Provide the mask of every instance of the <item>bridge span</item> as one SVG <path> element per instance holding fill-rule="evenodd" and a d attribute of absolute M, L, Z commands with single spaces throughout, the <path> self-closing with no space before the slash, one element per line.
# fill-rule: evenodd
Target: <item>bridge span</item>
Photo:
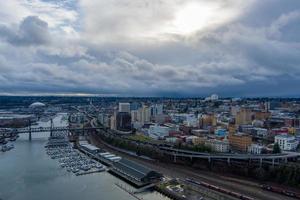
<path fill-rule="evenodd" d="M 28 133 L 29 135 L 29 139 L 31 142 L 32 138 L 32 134 L 37 133 L 46 132 L 50 132 L 50 136 L 51 136 L 53 132 L 65 132 L 63 131 L 71 132 L 75 132 L 80 131 L 84 133 L 85 131 L 98 130 L 103 129 L 103 127 L 87 127 L 79 128 L 67 126 L 56 127 L 52 126 L 48 127 L 32 127 L 31 126 L 24 128 L 20 128 L 10 129 L 0 130 L 0 136 L 8 136 L 22 134 Z"/>
<path fill-rule="evenodd" d="M 168 155 L 173 156 L 174 161 L 175 163 L 177 158 L 191 158 L 189 159 L 198 158 L 207 159 L 209 163 L 213 160 L 226 160 L 229 165 L 232 160 L 242 160 L 251 162 L 255 162 L 259 163 L 260 167 L 263 163 L 272 164 L 272 167 L 273 166 L 282 162 L 287 163 L 289 158 L 290 159 L 296 159 L 300 157 L 300 153 L 294 152 L 285 152 L 278 154 L 247 154 L 219 153 L 205 153 L 186 150 L 179 149 L 168 147 L 160 147 L 160 149 L 164 154 Z"/>

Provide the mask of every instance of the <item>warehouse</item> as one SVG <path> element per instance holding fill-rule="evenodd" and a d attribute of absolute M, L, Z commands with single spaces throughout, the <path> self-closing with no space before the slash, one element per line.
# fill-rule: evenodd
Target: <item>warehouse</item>
<path fill-rule="evenodd" d="M 149 184 L 158 181 L 163 176 L 157 172 L 135 162 L 123 158 L 119 161 L 114 163 L 113 165 L 112 172 L 122 177 L 138 186 L 141 186 Z"/>

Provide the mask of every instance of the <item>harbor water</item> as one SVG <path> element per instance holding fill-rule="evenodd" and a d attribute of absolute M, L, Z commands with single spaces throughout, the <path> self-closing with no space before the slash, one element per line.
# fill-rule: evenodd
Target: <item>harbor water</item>
<path fill-rule="evenodd" d="M 75 200 L 133 200 L 137 199 L 115 185 L 120 184 L 129 189 L 134 190 L 131 186 L 110 174 L 106 172 L 92 174 L 80 176 L 76 176 L 71 172 L 67 172 L 66 169 L 60 167 L 58 161 L 50 158 L 47 154 L 44 148 L 50 133 L 33 133 L 31 143 L 28 139 L 28 134 L 22 134 L 14 143 L 15 148 L 7 152 L 0 152 L 0 200 L 60 200 L 66 200 L 70 199 Z M 167 198 L 156 192 L 148 192 L 136 195 L 140 198 L 146 200 L 165 200 Z M 65 114 L 58 114 L 54 119 L 54 126 L 63 126 L 68 124 L 64 119 Z M 50 126 L 50 122 L 40 122 L 35 126 Z"/>

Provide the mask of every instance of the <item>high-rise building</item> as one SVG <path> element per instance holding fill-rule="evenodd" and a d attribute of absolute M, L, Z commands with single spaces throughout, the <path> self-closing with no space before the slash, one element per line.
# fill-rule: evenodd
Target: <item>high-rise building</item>
<path fill-rule="evenodd" d="M 113 114 L 110 118 L 110 127 L 113 131 L 114 130 L 116 129 L 116 118 Z"/>
<path fill-rule="evenodd" d="M 251 124 L 254 119 L 254 115 L 251 109 L 245 108 L 241 108 L 239 112 L 237 112 L 236 119 L 236 124 L 239 125 L 247 124 Z"/>
<path fill-rule="evenodd" d="M 131 131 L 131 115 L 127 112 L 119 112 L 118 114 L 117 112 L 116 123 L 116 129 L 120 131 Z"/>
<path fill-rule="evenodd" d="M 150 122 L 150 108 L 148 106 L 144 105 L 138 110 L 137 117 L 139 119 L 137 120 L 143 124 L 148 123 L 146 122 Z"/>
<path fill-rule="evenodd" d="M 130 103 L 119 103 L 119 112 L 125 112 L 130 113 Z"/>
<path fill-rule="evenodd" d="M 139 121 L 138 118 L 138 110 L 132 110 L 131 113 L 131 120 L 132 122 L 136 122 Z"/>

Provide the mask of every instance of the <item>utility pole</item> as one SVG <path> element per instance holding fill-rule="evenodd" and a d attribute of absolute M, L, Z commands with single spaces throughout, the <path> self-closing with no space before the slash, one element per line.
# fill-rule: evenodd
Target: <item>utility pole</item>
<path fill-rule="evenodd" d="M 31 119 L 28 120 L 29 124 L 29 141 L 33 140 L 32 139 L 31 125 Z"/>

